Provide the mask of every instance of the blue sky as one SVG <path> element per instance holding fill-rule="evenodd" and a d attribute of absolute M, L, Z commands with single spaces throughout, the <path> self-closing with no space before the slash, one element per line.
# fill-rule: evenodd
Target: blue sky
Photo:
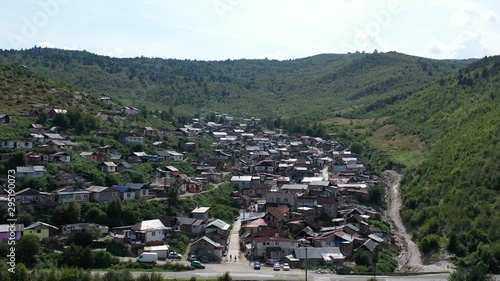
<path fill-rule="evenodd" d="M 206 60 L 218 60 L 248 58 L 292 59 L 324 53 L 345 53 L 351 51 L 396 51 L 408 54 L 439 59 L 457 59 L 500 54 L 500 1 L 492 0 L 372 0 L 175 0 L 11 0 L 2 2 L 0 13 L 0 49 L 19 49 L 37 46 L 90 51 L 98 54 L 119 57 L 134 57 L 138 56 Z"/>

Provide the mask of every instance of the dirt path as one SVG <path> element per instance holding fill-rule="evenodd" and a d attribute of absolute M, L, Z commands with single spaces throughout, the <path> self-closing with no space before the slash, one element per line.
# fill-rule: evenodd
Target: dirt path
<path fill-rule="evenodd" d="M 421 255 L 416 244 L 412 241 L 410 236 L 407 232 L 400 215 L 400 211 L 402 204 L 400 194 L 400 183 L 402 176 L 393 171 L 384 171 L 382 175 L 382 181 L 387 187 L 389 192 L 387 193 L 388 205 L 387 215 L 390 219 L 392 221 L 393 231 L 398 243 L 401 248 L 401 252 L 398 258 L 399 263 L 397 271 L 414 272 L 421 271 L 422 267 Z"/>
<path fill-rule="evenodd" d="M 445 261 L 442 261 L 435 264 L 423 265 L 421 255 L 417 245 L 415 243 L 411 238 L 410 234 L 407 232 L 400 215 L 400 211 L 402 204 L 400 193 L 400 183 L 402 176 L 394 171 L 388 171 L 382 172 L 382 181 L 387 187 L 387 193 L 388 209 L 386 214 L 391 222 L 393 232 L 401 249 L 401 253 L 398 257 L 398 267 L 396 270 L 400 272 L 427 272 L 450 271 L 451 264 Z"/>

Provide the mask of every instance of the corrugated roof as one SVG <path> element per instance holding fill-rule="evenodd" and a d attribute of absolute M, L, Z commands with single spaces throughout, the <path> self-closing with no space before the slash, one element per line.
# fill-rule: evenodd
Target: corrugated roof
<path fill-rule="evenodd" d="M 230 226 L 231 225 L 219 219 L 215 219 L 217 220 L 210 222 L 207 226 L 207 227 L 214 226 L 220 229 L 224 230 L 228 230 Z"/>
<path fill-rule="evenodd" d="M 341 254 L 340 249 L 337 247 L 304 247 L 300 248 L 295 248 L 294 250 L 294 254 L 295 258 L 300 259 L 306 259 L 306 254 L 308 259 L 323 259 L 323 254 L 325 254 L 336 255 Z M 307 254 L 306 253 L 307 250 Z"/>
<path fill-rule="evenodd" d="M 153 220 L 146 220 L 136 224 L 131 229 L 135 231 L 140 231 L 145 232 L 159 230 L 163 230 L 167 229 L 159 219 L 155 219 Z"/>
<path fill-rule="evenodd" d="M 207 212 L 210 208 L 211 207 L 198 207 L 194 209 L 191 213 L 203 213 Z"/>

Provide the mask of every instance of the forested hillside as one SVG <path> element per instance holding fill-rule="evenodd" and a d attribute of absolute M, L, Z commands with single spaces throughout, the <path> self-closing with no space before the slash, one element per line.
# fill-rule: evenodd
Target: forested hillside
<path fill-rule="evenodd" d="M 461 70 L 456 74 L 445 79 L 405 100 L 391 109 L 389 122 L 394 122 L 402 133 L 417 135 L 428 143 L 427 159 L 414 170 L 406 173 L 403 188 L 404 208 L 401 216 L 414 230 L 415 237 L 423 253 L 435 253 L 439 244 L 460 258 L 460 263 L 469 264 L 480 262 L 489 265 L 491 271 L 499 272 L 500 252 L 500 102 L 500 56 L 495 56 L 478 61 Z"/>
<path fill-rule="evenodd" d="M 99 94 L 118 97 L 124 101 L 160 110 L 171 106 L 191 114 L 203 110 L 207 112 L 216 111 L 238 114 L 245 113 L 274 118 L 302 117 L 312 120 L 322 120 L 357 107 L 371 105 L 371 109 L 377 107 L 376 102 L 382 99 L 389 100 L 397 100 L 403 98 L 458 69 L 465 61 L 439 61 L 393 53 L 330 55 L 322 55 L 301 59 L 286 61 L 260 60 L 199 61 L 150 58 L 119 59 L 100 56 L 86 52 L 51 49 L 34 48 L 26 51 L 0 51 L 0 62 L 24 65 L 49 77 L 77 85 Z M 382 102 L 377 106 L 386 106 Z"/>

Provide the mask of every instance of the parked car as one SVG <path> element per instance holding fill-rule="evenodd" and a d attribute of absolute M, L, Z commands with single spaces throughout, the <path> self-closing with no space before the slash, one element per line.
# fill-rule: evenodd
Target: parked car
<path fill-rule="evenodd" d="M 170 252 L 168 256 L 170 259 L 181 259 L 182 257 L 182 255 L 175 252 Z"/>
<path fill-rule="evenodd" d="M 260 262 L 259 261 L 255 261 L 257 262 L 254 262 L 254 269 L 256 270 L 260 270 L 261 268 Z"/>
<path fill-rule="evenodd" d="M 208 257 L 206 256 L 201 256 L 200 259 L 200 261 L 204 263 L 208 263 L 209 261 Z"/>
<path fill-rule="evenodd" d="M 275 271 L 279 271 L 281 267 L 279 262 L 278 262 L 274 264 L 273 269 Z"/>
<path fill-rule="evenodd" d="M 136 262 L 143 263 L 151 263 L 156 264 L 158 260 L 158 256 L 157 253 L 147 253 L 145 252 L 136 258 Z"/>
<path fill-rule="evenodd" d="M 288 263 L 284 263 L 283 266 L 283 270 L 286 271 L 290 271 L 290 267 Z"/>
<path fill-rule="evenodd" d="M 197 259 L 196 255 L 192 254 L 189 256 L 190 261 L 194 261 L 197 260 Z"/>
<path fill-rule="evenodd" d="M 203 264 L 199 261 L 192 261 L 191 264 L 191 266 L 196 267 L 194 268 L 205 269 L 205 265 Z"/>

